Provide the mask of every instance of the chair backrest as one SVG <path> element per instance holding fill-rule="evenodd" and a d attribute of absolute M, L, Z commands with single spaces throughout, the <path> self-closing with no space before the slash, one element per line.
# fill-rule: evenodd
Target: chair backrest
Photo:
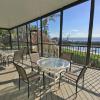
<path fill-rule="evenodd" d="M 97 63 L 98 64 L 97 60 L 95 61 L 92 60 L 90 64 L 89 62 L 89 67 L 96 67 Z"/>
<path fill-rule="evenodd" d="M 40 59 L 39 54 L 40 53 L 31 53 L 30 56 L 31 65 L 33 69 L 38 70 L 39 70 L 39 67 L 37 65 L 37 61 Z"/>
<path fill-rule="evenodd" d="M 0 59 L 2 56 L 2 54 L 0 54 Z"/>
<path fill-rule="evenodd" d="M 78 80 L 84 77 L 84 75 L 87 69 L 87 66 L 84 66 L 80 73 L 78 77 Z"/>
<path fill-rule="evenodd" d="M 23 58 L 23 51 L 21 50 L 17 50 L 19 51 L 15 51 L 14 54 L 14 60 L 13 58 L 14 62 L 20 62 Z"/>
<path fill-rule="evenodd" d="M 15 63 L 14 64 L 15 66 L 18 72 L 18 73 L 23 81 L 28 82 L 28 80 L 26 72 L 24 68 L 19 65 Z"/>
<path fill-rule="evenodd" d="M 29 54 L 29 49 L 26 47 L 24 47 L 23 50 L 23 55 L 25 55 Z"/>
<path fill-rule="evenodd" d="M 30 56 L 30 60 L 33 62 L 37 63 L 37 59 L 38 61 L 40 57 L 39 58 L 39 53 L 31 53 Z"/>
<path fill-rule="evenodd" d="M 61 56 L 61 58 L 66 60 L 71 61 L 72 59 L 72 57 L 73 53 L 62 53 Z"/>

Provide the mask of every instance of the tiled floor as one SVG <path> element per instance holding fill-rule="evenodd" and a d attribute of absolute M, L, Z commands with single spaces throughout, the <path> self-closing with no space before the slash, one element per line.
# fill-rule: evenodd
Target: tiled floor
<path fill-rule="evenodd" d="M 53 82 L 52 82 L 47 79 L 46 80 L 46 89 L 43 89 L 42 85 L 42 81 L 39 85 L 39 86 L 34 85 L 30 86 L 30 95 L 29 99 L 28 99 L 27 94 L 27 85 L 23 82 L 21 80 L 21 89 L 19 92 L 18 83 L 18 74 L 15 67 L 14 68 L 13 64 L 9 64 L 11 65 L 4 67 L 3 68 L 1 64 L 0 67 L 0 100 L 37 100 L 41 99 L 42 100 L 71 100 L 75 99 L 75 84 L 73 83 L 62 80 L 61 84 L 61 88 L 59 90 L 58 85 L 59 84 L 53 85 Z M 100 72 L 99 70 L 91 69 L 87 69 L 85 76 L 85 85 L 83 90 L 81 87 L 81 81 L 79 82 L 78 91 L 78 95 L 76 99 L 77 100 L 100 100 Z M 31 71 L 29 67 L 30 66 L 25 66 L 25 68 L 27 71 L 27 72 Z M 75 72 L 77 72 L 77 70 L 75 69 L 72 70 Z M 26 64 L 29 64 L 27 60 Z"/>

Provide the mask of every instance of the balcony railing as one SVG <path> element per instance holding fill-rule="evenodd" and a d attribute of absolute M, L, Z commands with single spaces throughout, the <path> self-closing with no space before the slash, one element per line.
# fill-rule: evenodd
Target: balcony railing
<path fill-rule="evenodd" d="M 74 63 L 81 64 L 86 64 L 86 58 L 87 50 L 87 46 L 85 45 L 78 45 L 72 44 L 66 45 L 62 44 L 61 47 L 61 54 L 62 52 L 69 53 L 73 53 L 73 55 L 72 59 Z M 43 56 L 46 57 L 59 57 L 59 46 L 58 44 L 50 43 L 43 43 Z M 94 61 L 95 62 L 95 66 L 96 68 L 100 68 L 100 47 L 99 45 L 97 46 L 95 45 L 91 47 L 90 54 L 90 61 Z M 35 44 L 30 45 L 30 41 L 28 44 L 28 45 L 30 49 L 33 49 L 33 51 L 36 51 L 40 53 L 41 55 L 41 43 Z M 12 48 L 13 50 L 18 49 L 18 43 L 15 41 L 13 41 L 12 44 Z M 27 42 L 20 42 L 19 47 L 19 49 L 23 47 L 27 47 Z M 2 50 L 10 50 L 10 46 L 5 48 L 0 48 Z"/>
<path fill-rule="evenodd" d="M 87 46 L 85 45 L 61 45 L 61 52 L 69 53 L 73 53 L 73 55 L 72 59 L 74 63 L 81 64 L 86 64 L 86 58 L 87 50 Z M 44 45 L 43 43 L 43 56 L 48 57 L 52 56 L 55 57 L 59 57 L 59 46 L 56 44 L 49 44 L 45 43 Z M 92 46 L 90 52 L 90 61 L 93 61 L 95 63 L 95 67 L 98 68 L 100 68 L 100 46 Z"/>

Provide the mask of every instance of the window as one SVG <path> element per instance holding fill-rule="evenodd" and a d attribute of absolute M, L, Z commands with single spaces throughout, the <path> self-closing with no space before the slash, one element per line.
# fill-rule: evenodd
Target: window
<path fill-rule="evenodd" d="M 95 66 L 93 67 L 100 67 L 100 59 L 99 61 L 100 57 L 100 0 L 95 0 L 95 4 L 94 17 L 94 23 L 93 28 L 92 39 L 92 43 L 90 56 L 90 60 L 94 61 L 95 62 Z"/>
<path fill-rule="evenodd" d="M 41 43 L 40 45 L 41 41 L 41 36 L 40 25 L 40 21 L 39 20 L 31 23 L 30 24 L 30 30 L 31 38 L 30 36 L 31 40 L 30 43 L 31 41 L 31 46 L 32 52 L 38 52 L 38 50 L 41 54 Z"/>
<path fill-rule="evenodd" d="M 11 48 L 10 45 L 10 35 L 8 31 L 6 30 L 0 30 L 0 49 L 7 50 Z"/>
<path fill-rule="evenodd" d="M 18 40 L 17 33 L 17 29 L 14 29 L 10 31 L 11 33 L 11 39 L 12 45 L 12 49 L 18 49 Z"/>
<path fill-rule="evenodd" d="M 43 44 L 43 52 L 44 54 L 42 55 L 47 56 L 58 56 L 58 52 L 59 46 L 58 47 L 60 29 L 60 13 L 56 13 L 56 14 L 51 15 L 45 18 L 43 18 L 42 23 L 42 30 Z"/>
<path fill-rule="evenodd" d="M 26 25 L 23 26 L 19 27 L 18 28 L 18 33 L 19 45 L 20 48 L 27 47 L 27 42 L 26 29 Z"/>
<path fill-rule="evenodd" d="M 63 15 L 63 26 L 62 41 L 62 52 L 70 52 L 74 54 L 73 59 L 75 62 L 79 63 L 83 64 L 81 63 L 85 63 L 85 59 L 87 50 L 87 46 L 85 45 L 87 45 L 88 33 L 89 24 L 90 14 L 90 1 L 86 1 L 88 2 L 83 3 L 68 9 L 64 10 Z"/>

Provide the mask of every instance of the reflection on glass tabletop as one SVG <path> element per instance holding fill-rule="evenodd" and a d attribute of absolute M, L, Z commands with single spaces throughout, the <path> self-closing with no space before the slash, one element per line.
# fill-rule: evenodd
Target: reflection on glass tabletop
<path fill-rule="evenodd" d="M 38 59 L 37 63 L 40 67 L 53 68 L 66 68 L 70 66 L 70 63 L 66 60 L 58 58 L 43 58 L 39 60 Z"/>

